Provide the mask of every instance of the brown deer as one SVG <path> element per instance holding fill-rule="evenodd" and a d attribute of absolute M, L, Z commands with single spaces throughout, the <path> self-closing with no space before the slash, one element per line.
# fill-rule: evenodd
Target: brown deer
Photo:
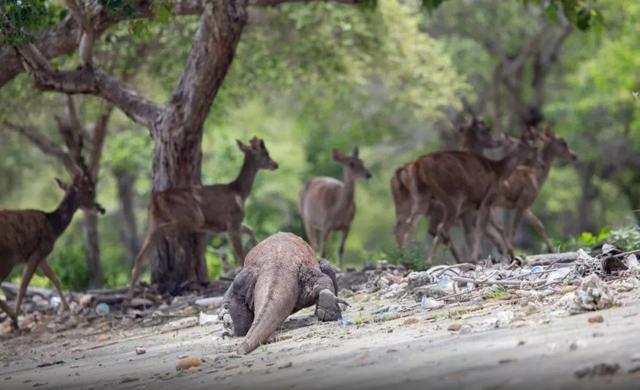
<path fill-rule="evenodd" d="M 58 237 L 66 230 L 78 208 L 93 212 L 105 213 L 103 207 L 95 202 L 94 183 L 90 176 L 85 173 L 79 173 L 74 176 L 71 186 L 56 179 L 60 188 L 64 190 L 65 194 L 59 206 L 53 212 L 46 212 L 38 210 L 0 210 L 0 283 L 7 277 L 15 265 L 22 263 L 26 264 L 17 297 L 15 312 L 4 301 L 0 299 L 0 307 L 12 320 L 13 326 L 17 328 L 20 307 L 33 274 L 38 267 L 52 283 L 59 293 L 63 310 L 68 310 L 69 306 L 64 296 L 61 284 L 46 260 L 51 252 Z"/>
<path fill-rule="evenodd" d="M 412 210 L 412 200 L 410 192 L 411 180 L 409 168 L 411 163 L 407 163 L 394 172 L 390 184 L 396 212 L 396 221 L 394 229 L 394 233 L 397 245 L 400 249 L 413 235 L 418 219 L 410 218 Z M 503 149 L 504 144 L 503 140 L 495 140 L 492 136 L 490 130 L 482 119 L 473 117 L 470 124 L 459 129 L 459 140 L 460 150 L 481 154 L 486 150 Z M 428 232 L 431 236 L 435 237 L 437 233 L 437 228 L 443 218 L 443 205 L 433 199 L 421 199 L 424 203 L 416 209 L 421 210 L 428 210 L 428 216 L 429 221 Z M 461 216 L 465 239 L 469 248 L 472 244 L 470 236 L 473 219 L 470 212 L 465 212 Z M 501 242 L 495 231 L 488 231 L 487 235 L 497 246 Z M 453 246 L 448 246 L 457 262 L 461 261 Z"/>
<path fill-rule="evenodd" d="M 227 233 L 233 246 L 234 253 L 239 263 L 243 266 L 245 254 L 241 243 L 241 233 L 249 234 L 254 245 L 258 242 L 252 229 L 243 222 L 245 214 L 245 202 L 250 194 L 258 170 L 263 169 L 276 170 L 279 166 L 270 156 L 263 140 L 253 136 L 249 145 L 237 141 L 238 147 L 245 155 L 243 164 L 239 174 L 235 180 L 227 184 L 203 185 L 195 185 L 188 188 L 179 188 L 153 193 L 149 202 L 147 227 L 141 248 L 135 260 L 131 275 L 131 283 L 128 298 L 132 299 L 134 286 L 138 279 L 145 256 L 157 239 L 164 235 L 170 237 L 178 232 Z"/>
<path fill-rule="evenodd" d="M 491 209 L 497 200 L 500 183 L 508 177 L 518 165 L 535 158 L 537 154 L 536 149 L 525 140 L 523 134 L 520 141 L 509 140 L 510 150 L 504 158 L 494 161 L 474 153 L 462 151 L 454 151 L 438 152 L 423 156 L 415 160 L 407 166 L 412 209 L 408 222 L 411 226 L 415 226 L 416 220 L 422 215 L 428 214 L 430 206 L 435 201 L 442 205 L 442 221 L 437 225 L 436 234 L 426 262 L 430 263 L 440 243 L 448 243 L 453 253 L 457 252 L 449 237 L 449 230 L 461 215 L 469 210 L 477 210 L 471 256 L 472 261 L 477 261 L 479 256 L 479 244 L 481 236 L 487 231 Z"/>
<path fill-rule="evenodd" d="M 523 216 L 544 241 L 548 251 L 552 253 L 552 248 L 542 223 L 533 213 L 530 208 L 535 201 L 548 176 L 553 161 L 557 158 L 565 162 L 577 161 L 577 156 L 568 146 L 563 138 L 556 137 L 547 124 L 543 133 L 538 135 L 543 143 L 540 160 L 531 165 L 524 165 L 518 166 L 508 179 L 502 182 L 499 191 L 499 196 L 494 206 L 515 210 L 511 225 L 510 236 L 507 241 L 512 246 L 518 226 Z M 494 229 L 502 230 L 492 217 L 491 224 Z"/>
<path fill-rule="evenodd" d="M 359 157 L 359 148 L 355 146 L 351 156 L 345 155 L 337 149 L 332 149 L 332 156 L 334 160 L 343 166 L 343 181 L 330 177 L 316 177 L 306 183 L 300 195 L 300 211 L 307 237 L 312 248 L 325 258 L 326 244 L 332 231 L 341 231 L 342 235 L 339 250 L 339 264 L 342 266 L 345 245 L 356 210 L 355 199 L 355 183 L 358 178 L 370 179 L 372 175 Z M 316 235 L 316 229 L 320 231 L 319 250 Z"/>

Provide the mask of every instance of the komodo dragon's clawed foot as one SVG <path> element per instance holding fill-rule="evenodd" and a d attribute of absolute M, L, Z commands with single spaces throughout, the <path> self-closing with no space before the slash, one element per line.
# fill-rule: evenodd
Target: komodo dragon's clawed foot
<path fill-rule="evenodd" d="M 339 305 L 341 303 L 350 306 L 347 302 L 342 299 L 335 296 L 331 291 L 327 290 L 322 290 L 319 295 L 316 307 L 315 313 L 319 320 L 324 321 L 335 321 L 341 317 L 341 309 Z"/>

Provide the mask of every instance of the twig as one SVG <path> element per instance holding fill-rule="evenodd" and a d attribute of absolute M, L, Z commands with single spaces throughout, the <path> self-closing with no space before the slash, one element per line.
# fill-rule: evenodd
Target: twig
<path fill-rule="evenodd" d="M 523 283 L 519 281 L 499 280 L 491 280 L 493 281 L 485 280 L 481 280 L 462 277 L 453 277 L 452 280 L 459 282 L 463 282 L 477 284 L 495 285 L 514 286 L 519 286 Z M 535 281 L 530 284 L 534 285 L 543 284 L 539 282 L 546 282 L 544 281 Z"/>

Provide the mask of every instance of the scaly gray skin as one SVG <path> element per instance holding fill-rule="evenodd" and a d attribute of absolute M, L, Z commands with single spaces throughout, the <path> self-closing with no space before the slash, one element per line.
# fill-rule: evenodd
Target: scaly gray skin
<path fill-rule="evenodd" d="M 262 241 L 247 254 L 244 268 L 237 275 L 225 294 L 222 313 L 229 312 L 230 318 L 222 314 L 223 320 L 235 336 L 246 336 L 237 351 L 242 354 L 247 354 L 266 341 L 284 322 L 289 315 L 303 308 L 316 304 L 316 316 L 323 321 L 332 321 L 340 318 L 341 312 L 338 303 L 347 303 L 337 298 L 337 286 L 334 267 L 326 260 L 318 261 L 312 248 L 302 239 L 292 233 L 277 233 Z"/>

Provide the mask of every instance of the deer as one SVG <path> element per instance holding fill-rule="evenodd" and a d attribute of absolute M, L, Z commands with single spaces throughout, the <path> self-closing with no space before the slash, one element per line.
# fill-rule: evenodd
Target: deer
<path fill-rule="evenodd" d="M 401 249 L 404 245 L 414 234 L 418 219 L 411 219 L 412 205 L 412 200 L 409 189 L 411 185 L 410 169 L 411 162 L 396 169 L 390 181 L 391 192 L 393 197 L 396 214 L 396 222 L 394 226 L 394 234 L 397 246 Z M 504 149 L 504 140 L 495 140 L 491 134 L 490 129 L 483 120 L 473 116 L 470 125 L 459 127 L 459 150 L 481 154 L 486 150 Z M 437 228 L 443 217 L 442 204 L 432 199 L 421 199 L 430 205 L 424 204 L 417 208 L 421 210 L 428 210 L 427 216 L 429 220 L 428 233 L 434 238 L 437 233 Z M 460 217 L 467 247 L 471 247 L 472 243 L 470 237 L 473 220 L 471 212 L 465 212 Z M 503 251 L 508 251 L 502 243 L 505 242 L 498 236 L 501 232 L 488 229 L 487 236 Z M 453 246 L 448 246 L 456 262 L 461 262 L 459 255 Z"/>
<path fill-rule="evenodd" d="M 263 140 L 254 136 L 249 142 L 249 145 L 237 140 L 237 146 L 244 155 L 244 161 L 239 174 L 235 180 L 227 184 L 201 185 L 193 185 L 186 188 L 176 188 L 152 193 L 148 206 L 147 219 L 147 228 L 139 251 L 135 259 L 131 274 L 131 282 L 127 297 L 129 301 L 133 298 L 134 287 L 139 277 L 144 260 L 150 250 L 160 237 L 165 236 L 170 238 L 179 232 L 188 232 L 213 234 L 226 233 L 231 241 L 235 257 L 243 268 L 245 255 L 241 239 L 242 233 L 248 234 L 253 245 L 258 242 L 252 228 L 243 222 L 245 214 L 245 202 L 251 192 L 258 171 L 262 169 L 273 170 L 278 169 L 278 163 L 271 158 Z"/>
<path fill-rule="evenodd" d="M 56 178 L 57 185 L 64 191 L 64 196 L 56 209 L 50 212 L 30 209 L 26 210 L 0 210 L 0 283 L 5 279 L 16 265 L 25 264 L 23 275 L 19 288 L 15 309 L 13 311 L 6 302 L 0 299 L 0 308 L 11 318 L 13 327 L 18 329 L 18 317 L 21 311 L 20 307 L 25 296 L 27 288 L 35 272 L 39 268 L 55 287 L 60 297 L 62 310 L 69 311 L 69 306 L 64 295 L 61 283 L 47 262 L 47 258 L 52 251 L 57 240 L 68 227 L 75 213 L 79 208 L 94 213 L 105 213 L 104 208 L 95 201 L 94 182 L 89 174 L 82 172 L 75 175 L 70 185 Z"/>
<path fill-rule="evenodd" d="M 515 210 L 511 225 L 510 236 L 506 239 L 512 248 L 519 223 L 523 217 L 534 229 L 544 241 L 547 251 L 552 252 L 552 247 L 542 223 L 530 209 L 537 197 L 548 176 L 554 160 L 558 159 L 566 163 L 576 161 L 577 157 L 574 151 L 570 149 L 566 141 L 562 138 L 555 136 L 550 126 L 546 125 L 543 133 L 536 135 L 543 143 L 540 159 L 529 165 L 520 165 L 500 186 L 498 198 L 494 206 Z M 493 218 L 490 223 L 495 230 L 502 230 Z"/>
<path fill-rule="evenodd" d="M 479 245 L 481 236 L 487 231 L 491 209 L 497 200 L 500 183 L 511 175 L 518 165 L 536 158 L 537 152 L 535 147 L 529 143 L 523 133 L 520 140 L 509 139 L 509 152 L 502 159 L 495 161 L 474 153 L 463 151 L 451 151 L 437 152 L 421 156 L 407 166 L 412 210 L 407 222 L 411 226 L 415 226 L 417 219 L 422 215 L 427 215 L 432 204 L 442 204 L 442 219 L 436 229 L 436 235 L 425 263 L 431 264 L 434 255 L 440 243 L 447 244 L 452 252 L 458 253 L 450 239 L 449 231 L 458 218 L 466 212 L 476 210 L 477 214 L 472 244 L 471 260 L 477 263 L 479 256 Z"/>
<path fill-rule="evenodd" d="M 373 176 L 359 157 L 359 147 L 355 146 L 350 157 L 337 149 L 332 149 L 332 159 L 343 166 L 343 181 L 330 177 L 316 177 L 307 182 L 300 194 L 299 208 L 307 238 L 312 248 L 324 258 L 326 254 L 326 243 L 333 231 L 341 231 L 342 235 L 338 252 L 339 264 L 342 268 L 345 245 L 356 212 L 355 195 L 355 184 L 358 179 L 369 179 Z M 319 243 L 316 236 L 316 229 L 320 234 Z"/>

